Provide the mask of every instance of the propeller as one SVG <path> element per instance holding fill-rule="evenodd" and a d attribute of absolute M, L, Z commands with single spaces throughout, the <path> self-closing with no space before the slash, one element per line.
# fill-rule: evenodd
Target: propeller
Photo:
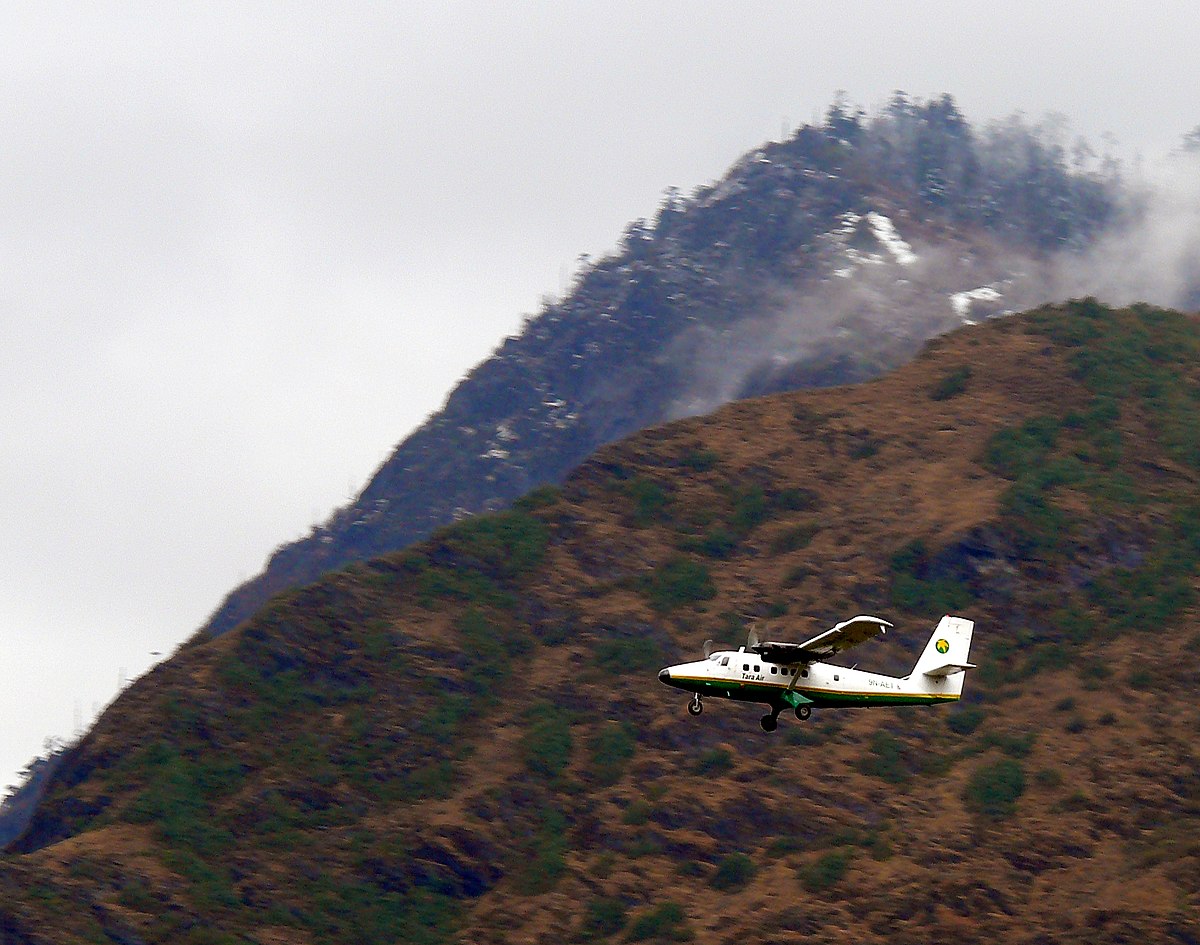
<path fill-rule="evenodd" d="M 748 631 L 747 636 L 747 649 L 752 649 L 759 644 L 759 639 L 757 631 L 755 627 L 751 626 Z"/>

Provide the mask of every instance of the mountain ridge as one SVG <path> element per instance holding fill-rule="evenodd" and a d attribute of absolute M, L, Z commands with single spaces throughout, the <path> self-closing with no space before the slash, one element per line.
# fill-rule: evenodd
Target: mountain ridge
<path fill-rule="evenodd" d="M 749 152 L 720 180 L 685 196 L 669 188 L 654 220 L 631 222 L 613 253 L 584 263 L 568 293 L 546 307 L 463 379 L 437 413 L 400 443 L 355 500 L 302 539 L 275 550 L 262 574 L 233 591 L 202 629 L 221 634 L 246 617 L 275 592 L 313 579 L 326 570 L 404 546 L 463 515 L 497 510 L 536 485 L 557 482 L 596 448 L 649 425 L 707 410 L 737 397 L 868 379 L 905 361 L 928 338 L 970 319 L 1037 304 L 1048 298 L 1040 271 L 1052 257 L 1084 248 L 1116 225 L 1122 195 L 1111 169 L 1071 166 L 1062 147 L 1016 119 L 985 130 L 972 129 L 949 95 L 922 102 L 900 95 L 872 118 L 838 100 L 822 122 Z M 917 253 L 897 254 L 905 240 L 917 240 Z"/>
<path fill-rule="evenodd" d="M 62 764 L 27 834 L 0 859 L 0 926 L 13 942 L 202 942 L 727 940 L 913 942 L 965 934 L 999 941 L 1182 942 L 1195 932 L 1199 785 L 1192 745 L 1196 591 L 1200 562 L 1200 329 L 1196 318 L 1146 306 L 1114 311 L 1087 299 L 963 329 L 932 343 L 909 365 L 865 385 L 762 397 L 648 430 L 604 448 L 556 489 L 535 489 L 507 512 L 467 519 L 409 550 L 355 565 L 280 597 L 233 633 L 193 642 L 127 692 Z M 796 639 L 861 610 L 893 618 L 898 630 L 853 655 L 883 672 L 905 672 L 942 611 L 966 612 L 977 624 L 965 702 L 955 710 L 825 711 L 764 736 L 752 707 L 713 702 L 698 721 L 653 674 L 712 638 L 737 644 L 747 615 Z"/>

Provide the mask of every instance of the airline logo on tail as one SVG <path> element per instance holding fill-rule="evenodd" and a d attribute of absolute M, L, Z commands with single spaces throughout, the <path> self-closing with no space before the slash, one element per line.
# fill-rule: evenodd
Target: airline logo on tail
<path fill-rule="evenodd" d="M 937 640 L 935 645 L 936 649 L 939 654 L 946 654 L 950 648 L 949 642 L 945 638 Z"/>

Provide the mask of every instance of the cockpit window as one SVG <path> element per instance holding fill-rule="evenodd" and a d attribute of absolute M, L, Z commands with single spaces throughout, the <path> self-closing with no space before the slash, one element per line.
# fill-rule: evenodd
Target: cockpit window
<path fill-rule="evenodd" d="M 728 666 L 729 664 L 729 658 L 730 657 L 726 656 L 721 660 L 721 666 Z"/>

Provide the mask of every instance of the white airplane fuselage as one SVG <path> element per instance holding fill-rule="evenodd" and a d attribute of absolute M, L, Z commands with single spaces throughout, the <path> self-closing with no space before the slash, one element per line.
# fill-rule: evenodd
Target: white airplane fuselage
<path fill-rule="evenodd" d="M 761 723 L 768 732 L 774 729 L 779 712 L 790 706 L 801 720 L 808 717 L 813 707 L 909 705 L 958 701 L 962 694 L 966 670 L 973 668 L 968 659 L 974 622 L 946 614 L 934 631 L 912 670 L 906 677 L 895 677 L 822 662 L 814 657 L 839 651 L 885 631 L 890 624 L 875 617 L 858 616 L 804 643 L 758 643 L 755 634 L 747 646 L 713 652 L 704 659 L 667 667 L 658 673 L 661 683 L 693 693 L 689 710 L 694 716 L 702 712 L 702 698 L 707 696 L 766 704 L 771 710 Z"/>
<path fill-rule="evenodd" d="M 817 662 L 806 665 L 782 666 L 764 661 L 758 654 L 741 649 L 736 651 L 717 651 L 706 659 L 669 667 L 659 672 L 659 679 L 668 685 L 704 696 L 712 696 L 771 705 L 786 705 L 789 687 L 814 706 L 856 706 L 921 704 L 959 700 L 962 691 L 963 673 L 934 677 L 921 674 L 900 678 Z M 792 687 L 794 673 L 800 676 Z"/>

